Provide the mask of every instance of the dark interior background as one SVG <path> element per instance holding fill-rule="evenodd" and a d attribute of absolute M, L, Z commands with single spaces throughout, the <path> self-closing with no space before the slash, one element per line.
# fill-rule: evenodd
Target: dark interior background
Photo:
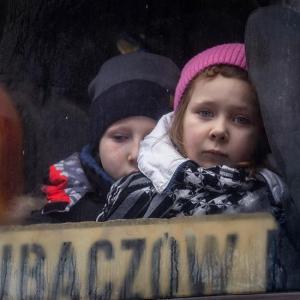
<path fill-rule="evenodd" d="M 17 105 L 22 117 L 25 133 L 24 151 L 26 188 L 26 192 L 37 192 L 49 165 L 80 149 L 87 142 L 88 132 L 88 114 L 89 100 L 87 96 L 87 86 L 99 69 L 102 63 L 109 58 L 120 53 L 116 43 L 122 39 L 144 50 L 168 56 L 180 67 L 193 55 L 208 47 L 225 42 L 243 41 L 245 24 L 250 13 L 258 7 L 273 4 L 275 1 L 225 0 L 108 0 L 54 0 L 50 1 L 22 0 L 0 0 L 0 82 L 5 84 Z"/>

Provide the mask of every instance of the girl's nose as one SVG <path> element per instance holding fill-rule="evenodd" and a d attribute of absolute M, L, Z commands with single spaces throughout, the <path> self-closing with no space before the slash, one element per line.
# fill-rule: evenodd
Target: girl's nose
<path fill-rule="evenodd" d="M 210 138 L 217 141 L 224 142 L 228 140 L 229 135 L 226 124 L 226 121 L 222 120 L 216 120 L 216 122 L 214 123 L 212 128 L 209 134 Z"/>

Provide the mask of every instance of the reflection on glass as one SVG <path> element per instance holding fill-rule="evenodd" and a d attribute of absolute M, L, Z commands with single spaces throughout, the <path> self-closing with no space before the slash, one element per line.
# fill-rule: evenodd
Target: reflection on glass
<path fill-rule="evenodd" d="M 9 207 L 10 199 L 22 192 L 23 186 L 23 174 L 22 145 L 22 141 L 23 135 L 21 121 L 18 113 L 14 106 L 12 101 L 3 86 L 0 86 L 0 221 L 1 223 L 5 222 L 5 214 Z"/>

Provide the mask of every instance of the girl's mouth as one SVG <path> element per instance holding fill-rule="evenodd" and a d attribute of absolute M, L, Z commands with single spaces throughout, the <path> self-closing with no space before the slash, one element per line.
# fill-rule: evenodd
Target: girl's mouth
<path fill-rule="evenodd" d="M 224 153 L 218 150 L 210 149 L 212 150 L 207 150 L 202 152 L 203 154 L 207 154 L 212 156 L 221 157 L 225 158 L 229 156 Z"/>

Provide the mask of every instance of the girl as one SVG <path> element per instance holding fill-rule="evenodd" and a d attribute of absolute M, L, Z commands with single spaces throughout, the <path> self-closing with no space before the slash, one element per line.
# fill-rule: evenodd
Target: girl
<path fill-rule="evenodd" d="M 49 177 L 43 190 L 47 198 L 47 203 L 41 211 L 34 212 L 26 223 L 55 222 L 67 222 L 90 221 L 96 220 L 105 203 L 107 193 L 112 183 L 121 177 L 137 171 L 137 155 L 139 148 L 139 143 L 154 127 L 159 117 L 169 111 L 170 97 L 175 88 L 179 73 L 177 66 L 169 58 L 149 53 L 140 52 L 117 56 L 104 63 L 96 77 L 89 86 L 89 95 L 92 101 L 91 112 L 90 144 L 84 147 L 80 153 L 74 153 L 69 157 L 51 166 L 49 170 Z"/>
<path fill-rule="evenodd" d="M 139 173 L 131 174 L 121 179 L 113 185 L 108 197 L 108 202 L 97 219 L 102 221 L 116 218 L 164 217 L 168 218 L 181 215 L 199 215 L 206 214 L 269 211 L 280 217 L 281 204 L 286 192 L 283 183 L 277 175 L 264 167 L 268 146 L 260 114 L 257 96 L 254 88 L 248 78 L 244 44 L 233 43 L 221 45 L 211 48 L 193 57 L 183 68 L 176 90 L 174 102 L 174 111 L 162 117 L 153 131 L 142 142 L 138 159 Z"/>

